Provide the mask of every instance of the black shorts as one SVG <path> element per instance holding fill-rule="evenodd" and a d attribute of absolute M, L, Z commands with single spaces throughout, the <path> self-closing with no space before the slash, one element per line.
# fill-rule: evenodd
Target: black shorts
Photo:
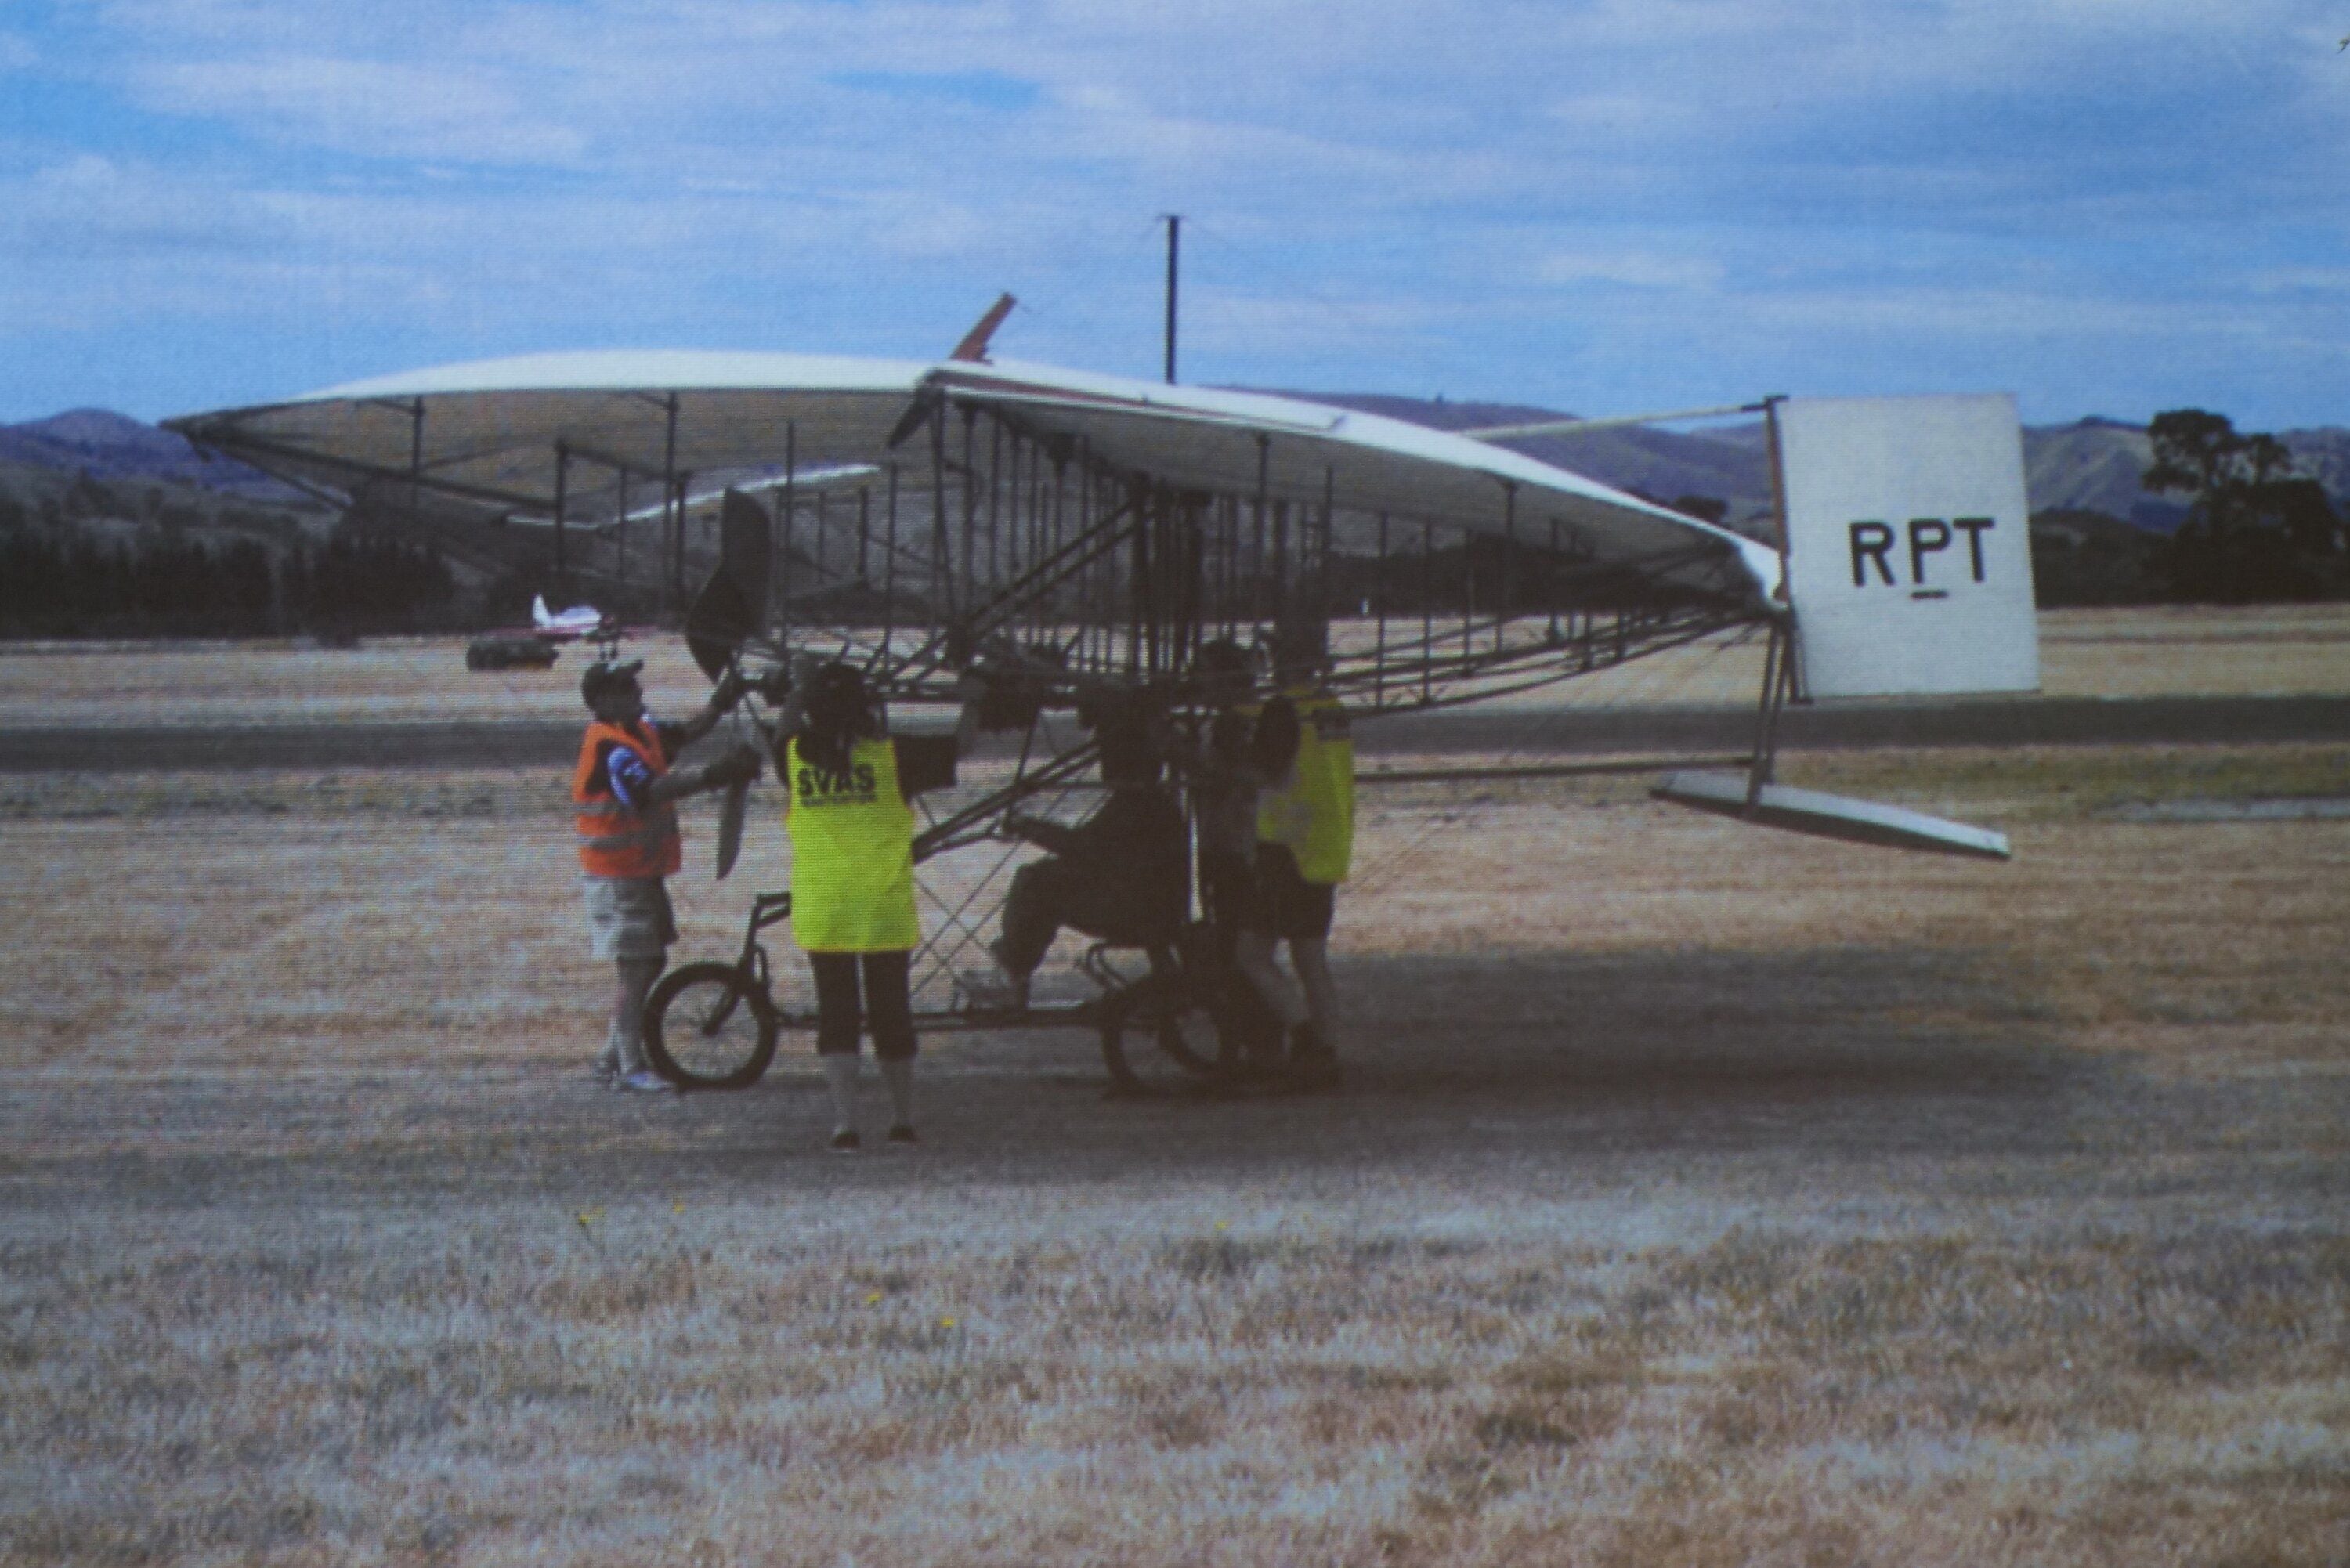
<path fill-rule="evenodd" d="M 1311 882 L 1303 877 L 1294 852 L 1284 845 L 1259 843 L 1250 904 L 1243 926 L 1253 932 L 1289 940 L 1319 940 L 1326 938 L 1333 924 L 1335 885 Z"/>

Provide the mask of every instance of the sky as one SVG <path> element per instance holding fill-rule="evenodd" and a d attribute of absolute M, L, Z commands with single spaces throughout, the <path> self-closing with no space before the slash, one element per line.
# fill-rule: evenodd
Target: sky
<path fill-rule="evenodd" d="M 1004 290 L 1023 303 L 996 337 L 998 355 L 1152 378 L 1161 371 L 1166 213 L 1183 214 L 1180 376 L 1191 382 L 1530 403 L 1597 417 L 1795 395 L 2012 390 L 2032 423 L 2210 407 L 2254 430 L 2350 423 L 2350 0 L 1575 0 L 1435 5 L 1420 0 L 980 1 L 423 0 L 360 7 L 298 0 L 0 0 L 0 421 L 98 405 L 148 418 L 272 400 L 359 378 L 504 354 L 593 348 L 763 348 L 935 358 Z"/>

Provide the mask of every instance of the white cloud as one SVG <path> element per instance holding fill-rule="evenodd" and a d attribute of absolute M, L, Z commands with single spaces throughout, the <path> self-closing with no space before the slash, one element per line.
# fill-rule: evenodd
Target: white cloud
<path fill-rule="evenodd" d="M 1716 345 L 1769 363 L 1770 343 L 1879 340 L 1960 359 L 1991 338 L 2012 348 L 2203 330 L 2180 316 L 2259 299 L 2281 329 L 2340 299 L 2328 276 L 2350 209 L 2350 66 L 2315 61 L 2304 0 L 1500 0 L 1462 10 L 1414 0 L 1221 0 L 1145 7 L 1077 0 L 428 0 L 367 8 L 282 0 L 99 0 L 69 66 L 48 32 L 0 33 L 0 65 L 103 82 L 136 107 L 90 164 L 43 154 L 45 175 L 0 161 L 0 271 L 140 310 L 149 297 L 240 319 L 274 290 L 294 332 L 332 306 L 334 330 L 404 345 L 430 327 L 461 339 L 533 330 L 545 347 L 659 334 L 877 348 L 962 327 L 999 286 L 1043 304 L 1007 330 L 1083 364 L 1154 344 L 1155 213 L 1187 213 L 1187 371 L 1298 356 L 1295 379 L 1376 380 L 1389 367 L 1496 390 L 1569 367 L 1632 375 L 1647 341 L 1659 374 L 1703 386 Z M 921 92 L 922 78 L 1003 83 L 1003 92 Z"/>
<path fill-rule="evenodd" d="M 134 69 L 133 86 L 151 106 L 172 112 L 244 120 L 305 144 L 369 156 L 439 159 L 493 164 L 570 162 L 585 152 L 588 140 L 578 130 L 534 115 L 499 83 L 478 76 L 411 65 L 312 56 L 276 54 L 234 61 L 150 62 Z"/>

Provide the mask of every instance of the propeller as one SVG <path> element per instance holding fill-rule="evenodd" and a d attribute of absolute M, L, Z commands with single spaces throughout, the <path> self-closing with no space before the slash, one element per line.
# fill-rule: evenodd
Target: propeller
<path fill-rule="evenodd" d="M 759 633 L 764 623 L 772 559 L 772 524 L 766 510 L 754 500 L 730 488 L 722 503 L 720 559 L 715 569 L 689 608 L 685 621 L 685 641 L 696 666 L 713 682 L 731 671 L 739 677 L 742 646 Z M 721 805 L 716 864 L 716 877 L 723 881 L 737 861 L 746 814 L 748 783 L 729 785 Z"/>
<path fill-rule="evenodd" d="M 917 393 L 890 431 L 886 441 L 887 449 L 895 450 L 924 428 L 937 413 L 943 401 L 943 394 L 927 388 Z"/>

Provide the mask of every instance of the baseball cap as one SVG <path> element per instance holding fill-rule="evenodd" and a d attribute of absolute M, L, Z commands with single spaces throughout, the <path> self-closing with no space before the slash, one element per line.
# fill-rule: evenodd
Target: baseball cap
<path fill-rule="evenodd" d="M 639 659 L 623 661 L 598 660 L 588 666 L 581 676 L 580 690 L 583 701 L 592 704 L 605 690 L 624 680 L 634 679 L 642 668 L 643 660 Z"/>

